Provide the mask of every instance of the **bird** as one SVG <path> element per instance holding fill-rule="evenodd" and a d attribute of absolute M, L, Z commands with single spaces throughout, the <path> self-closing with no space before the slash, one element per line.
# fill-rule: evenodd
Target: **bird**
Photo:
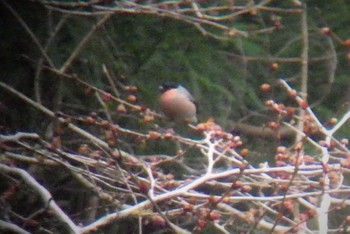
<path fill-rule="evenodd" d="M 173 82 L 165 82 L 159 86 L 160 91 L 161 93 L 159 103 L 160 103 L 160 107 L 165 116 L 169 119 L 176 122 L 187 123 L 194 123 L 198 121 L 196 116 L 197 110 L 197 106 L 192 96 L 188 90 L 181 85 Z"/>

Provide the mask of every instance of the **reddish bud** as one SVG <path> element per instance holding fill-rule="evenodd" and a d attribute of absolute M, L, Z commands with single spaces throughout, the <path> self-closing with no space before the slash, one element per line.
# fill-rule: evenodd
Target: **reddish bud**
<path fill-rule="evenodd" d="M 164 227 L 166 226 L 166 222 L 162 216 L 158 215 L 154 215 L 152 216 L 150 222 L 151 220 L 152 225 L 159 227 Z"/>
<path fill-rule="evenodd" d="M 211 204 L 216 204 L 219 200 L 219 199 L 212 196 L 209 196 L 208 198 L 208 202 Z"/>
<path fill-rule="evenodd" d="M 319 183 L 319 185 L 323 187 L 325 184 L 324 178 L 320 178 Z"/>
<path fill-rule="evenodd" d="M 347 156 L 346 158 L 341 161 L 341 165 L 345 168 L 350 168 L 350 156 Z"/>
<path fill-rule="evenodd" d="M 110 101 L 112 97 L 113 96 L 109 93 L 105 92 L 101 94 L 101 97 L 103 101 Z"/>
<path fill-rule="evenodd" d="M 184 212 L 192 212 L 194 210 L 194 206 L 190 204 L 185 204 L 183 207 Z"/>
<path fill-rule="evenodd" d="M 303 145 L 300 141 L 299 143 L 296 143 L 293 148 L 293 149 L 297 151 L 301 151 L 303 149 Z"/>
<path fill-rule="evenodd" d="M 119 104 L 117 108 L 117 112 L 120 113 L 126 113 L 127 112 L 124 104 Z"/>
<path fill-rule="evenodd" d="M 184 155 L 185 151 L 180 149 L 180 151 L 179 149 L 176 153 L 176 156 L 180 156 Z"/>
<path fill-rule="evenodd" d="M 350 61 L 350 53 L 347 53 L 346 55 L 346 59 Z"/>
<path fill-rule="evenodd" d="M 347 223 L 350 223 L 350 216 L 347 216 L 345 220 L 346 220 Z"/>
<path fill-rule="evenodd" d="M 312 209 L 311 209 L 307 211 L 307 216 L 308 214 L 309 218 L 312 218 L 316 216 L 317 214 L 316 210 Z"/>
<path fill-rule="evenodd" d="M 249 211 L 253 216 L 254 214 L 254 216 L 258 214 L 258 210 L 254 208 L 250 208 Z"/>
<path fill-rule="evenodd" d="M 331 118 L 329 122 L 331 125 L 335 125 L 338 121 L 338 119 L 333 117 L 334 118 Z"/>
<path fill-rule="evenodd" d="M 148 137 L 151 139 L 158 139 L 161 135 L 161 134 L 155 131 L 151 131 L 148 133 Z"/>
<path fill-rule="evenodd" d="M 304 160 L 305 164 L 311 164 L 315 163 L 315 158 L 309 155 L 304 155 Z"/>
<path fill-rule="evenodd" d="M 277 129 L 279 126 L 279 124 L 275 122 L 271 121 L 273 122 L 269 122 L 268 125 L 268 127 L 273 130 Z"/>
<path fill-rule="evenodd" d="M 278 105 L 274 107 L 276 111 L 280 112 L 284 111 L 285 107 L 285 105 L 283 104 L 278 104 Z"/>
<path fill-rule="evenodd" d="M 248 155 L 249 151 L 249 150 L 245 148 L 240 151 L 241 156 L 246 157 Z"/>
<path fill-rule="evenodd" d="M 79 147 L 78 152 L 78 153 L 84 155 L 88 155 L 90 151 L 90 150 L 87 144 L 83 144 Z"/>
<path fill-rule="evenodd" d="M 164 189 L 173 189 L 179 186 L 180 184 L 180 182 L 178 181 L 172 180 L 170 181 L 164 182 L 162 186 Z"/>
<path fill-rule="evenodd" d="M 13 184 L 9 186 L 6 191 L 5 191 L 1 194 L 0 199 L 5 200 L 12 200 L 15 196 L 18 189 L 18 186 L 14 184 Z"/>
<path fill-rule="evenodd" d="M 282 219 L 284 215 L 282 214 L 284 213 L 278 212 L 277 217 L 278 220 Z"/>
<path fill-rule="evenodd" d="M 284 184 L 280 185 L 278 185 L 278 189 L 282 192 L 284 193 L 288 191 L 288 185 Z"/>
<path fill-rule="evenodd" d="M 221 215 L 217 212 L 214 211 L 210 212 L 209 217 L 210 220 L 216 220 L 220 219 Z"/>
<path fill-rule="evenodd" d="M 165 133 L 163 136 L 164 139 L 170 139 L 174 136 L 170 133 Z"/>
<path fill-rule="evenodd" d="M 129 92 L 132 92 L 133 93 L 138 91 L 138 88 L 135 86 L 128 86 L 128 88 L 127 86 L 125 90 Z"/>
<path fill-rule="evenodd" d="M 134 95 L 129 95 L 127 98 L 128 101 L 131 102 L 136 102 L 137 100 L 136 96 Z"/>
<path fill-rule="evenodd" d="M 149 190 L 149 187 L 148 183 L 147 183 L 144 181 L 139 181 L 138 185 L 139 189 L 140 192 L 144 194 L 147 194 Z"/>
<path fill-rule="evenodd" d="M 293 89 L 288 91 L 289 96 L 293 98 L 297 97 L 298 93 L 296 90 Z"/>
<path fill-rule="evenodd" d="M 330 184 L 335 185 L 337 185 L 339 183 L 340 179 L 341 176 L 339 172 L 335 171 L 332 171 L 328 173 L 329 181 L 330 179 Z"/>
<path fill-rule="evenodd" d="M 302 7 L 302 2 L 298 0 L 292 0 L 292 1 L 294 5 L 294 6 L 298 7 Z"/>
<path fill-rule="evenodd" d="M 50 148 L 53 150 L 55 150 L 59 148 L 61 148 L 61 138 L 59 137 L 54 137 L 52 141 L 51 142 Z"/>
<path fill-rule="evenodd" d="M 165 176 L 166 180 L 170 180 L 174 179 L 174 175 L 172 174 L 168 174 Z"/>
<path fill-rule="evenodd" d="M 295 113 L 295 108 L 291 107 L 287 107 L 286 110 L 286 114 L 289 115 L 294 115 Z"/>
<path fill-rule="evenodd" d="M 190 204 L 194 204 L 197 203 L 198 199 L 199 198 L 191 197 L 188 199 L 188 201 Z M 190 182 L 193 180 L 187 180 L 184 182 Z"/>
<path fill-rule="evenodd" d="M 37 221 L 33 219 L 27 219 L 25 223 L 28 228 L 28 226 L 31 227 L 35 227 L 39 225 L 40 223 Z"/>
<path fill-rule="evenodd" d="M 154 162 L 159 162 L 159 159 L 156 157 L 150 157 L 149 160 L 151 162 L 156 163 Z"/>
<path fill-rule="evenodd" d="M 71 123 L 73 119 L 71 118 L 73 117 L 68 117 L 64 118 L 64 123 L 66 124 Z"/>
<path fill-rule="evenodd" d="M 260 87 L 261 90 L 265 92 L 267 92 L 271 90 L 271 85 L 267 84 L 262 84 Z"/>
<path fill-rule="evenodd" d="M 113 139 L 109 139 L 107 142 L 108 146 L 111 147 L 115 147 L 116 145 L 116 141 Z"/>
<path fill-rule="evenodd" d="M 320 145 L 327 148 L 329 146 L 326 141 L 322 140 L 318 142 L 319 144 Z"/>
<path fill-rule="evenodd" d="M 232 29 L 228 31 L 228 35 L 232 37 L 236 35 L 237 33 L 237 31 L 233 29 Z"/>
<path fill-rule="evenodd" d="M 145 115 L 143 119 L 144 122 L 148 123 L 153 121 L 154 120 L 154 116 L 152 115 Z"/>
<path fill-rule="evenodd" d="M 249 193 L 252 189 L 252 187 L 248 185 L 244 185 L 241 187 L 241 191 L 247 193 Z"/>
<path fill-rule="evenodd" d="M 146 111 L 148 108 L 148 106 L 146 105 L 141 105 L 140 107 L 142 111 Z"/>
<path fill-rule="evenodd" d="M 167 133 L 174 135 L 175 133 L 174 129 L 172 128 L 170 128 L 166 130 L 166 134 Z"/>
<path fill-rule="evenodd" d="M 276 160 L 276 166 L 279 167 L 287 165 L 286 164 L 286 162 L 278 160 L 277 162 Z"/>
<path fill-rule="evenodd" d="M 287 149 L 286 147 L 282 146 L 278 146 L 276 150 L 276 153 L 286 153 Z"/>
<path fill-rule="evenodd" d="M 84 90 L 85 94 L 89 95 L 94 94 L 96 90 L 95 89 L 91 87 L 88 87 Z"/>
<path fill-rule="evenodd" d="M 96 120 L 98 118 L 98 114 L 95 112 L 91 112 L 90 115 L 92 118 Z"/>
<path fill-rule="evenodd" d="M 58 128 L 60 127 L 54 129 L 54 135 L 56 136 L 60 136 L 64 134 L 64 132 L 63 128 Z"/>
<path fill-rule="evenodd" d="M 233 182 L 231 186 L 232 186 L 233 189 L 238 189 L 242 187 L 242 182 L 240 181 L 236 181 L 234 182 Z"/>
<path fill-rule="evenodd" d="M 279 161 L 286 161 L 288 159 L 288 155 L 284 153 L 277 153 L 275 157 L 276 160 Z"/>
<path fill-rule="evenodd" d="M 283 26 L 281 22 L 280 21 L 276 21 L 273 23 L 276 29 L 279 29 Z"/>
<path fill-rule="evenodd" d="M 249 163 L 247 162 L 242 162 L 239 166 L 240 170 L 244 170 L 248 168 L 249 167 Z"/>
<path fill-rule="evenodd" d="M 307 109 L 308 105 L 309 106 L 307 101 L 303 100 L 299 101 L 298 102 L 299 106 L 303 109 Z"/>
<path fill-rule="evenodd" d="M 304 213 L 300 213 L 298 219 L 299 217 L 299 220 L 300 222 L 304 222 L 308 220 L 309 218 L 309 216 L 308 215 Z"/>
<path fill-rule="evenodd" d="M 89 156 L 90 158 L 95 159 L 100 159 L 101 157 L 101 152 L 99 151 L 95 151 L 89 154 Z"/>
<path fill-rule="evenodd" d="M 109 126 L 109 122 L 106 120 L 104 120 L 100 122 L 100 126 L 104 127 L 108 127 Z"/>
<path fill-rule="evenodd" d="M 95 123 L 95 120 L 93 118 L 89 116 L 90 117 L 86 117 L 84 120 L 86 123 L 91 124 Z"/>
<path fill-rule="evenodd" d="M 265 103 L 266 106 L 271 107 L 276 103 L 272 100 L 267 100 Z"/>
<path fill-rule="evenodd" d="M 348 39 L 346 39 L 343 44 L 347 47 L 350 47 L 350 38 Z"/>
<path fill-rule="evenodd" d="M 270 66 L 270 70 L 273 71 L 277 70 L 279 68 L 279 64 L 277 63 L 272 63 Z"/>
<path fill-rule="evenodd" d="M 205 131 L 206 129 L 206 124 L 205 123 L 201 123 L 197 125 L 196 128 L 197 131 Z"/>
<path fill-rule="evenodd" d="M 200 228 L 204 228 L 206 226 L 207 222 L 205 220 L 201 219 L 199 219 L 198 222 L 197 226 Z"/>
<path fill-rule="evenodd" d="M 329 36 L 331 33 L 331 32 L 330 28 L 326 27 L 324 27 L 320 29 L 320 32 L 325 35 Z"/>
<path fill-rule="evenodd" d="M 285 200 L 283 204 L 283 208 L 291 212 L 292 212 L 294 207 L 295 203 L 292 199 L 288 199 L 286 200 Z"/>

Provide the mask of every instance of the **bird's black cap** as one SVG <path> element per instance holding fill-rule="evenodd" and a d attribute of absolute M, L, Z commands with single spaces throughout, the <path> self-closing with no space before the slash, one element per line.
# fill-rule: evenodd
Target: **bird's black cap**
<path fill-rule="evenodd" d="M 178 88 L 179 86 L 180 85 L 174 82 L 165 82 L 163 83 L 159 86 L 159 89 L 162 94 L 163 93 L 171 89 Z"/>

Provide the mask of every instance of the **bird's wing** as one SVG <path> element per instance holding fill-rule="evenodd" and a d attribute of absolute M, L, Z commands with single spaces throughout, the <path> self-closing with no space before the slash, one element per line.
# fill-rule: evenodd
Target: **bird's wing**
<path fill-rule="evenodd" d="M 179 86 L 178 88 L 180 92 L 181 90 L 181 94 L 182 93 L 186 96 L 193 102 L 195 102 L 194 98 L 193 97 L 188 91 L 187 89 L 182 86 Z"/>

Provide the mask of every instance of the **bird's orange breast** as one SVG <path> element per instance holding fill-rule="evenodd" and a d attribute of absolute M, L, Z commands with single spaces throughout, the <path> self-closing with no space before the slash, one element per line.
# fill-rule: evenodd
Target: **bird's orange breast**
<path fill-rule="evenodd" d="M 178 92 L 178 90 L 174 89 L 173 90 L 169 90 L 162 94 L 160 98 L 160 106 L 163 112 L 167 117 L 176 121 L 180 121 L 191 122 L 196 119 L 196 107 L 194 103 L 185 95 Z"/>

